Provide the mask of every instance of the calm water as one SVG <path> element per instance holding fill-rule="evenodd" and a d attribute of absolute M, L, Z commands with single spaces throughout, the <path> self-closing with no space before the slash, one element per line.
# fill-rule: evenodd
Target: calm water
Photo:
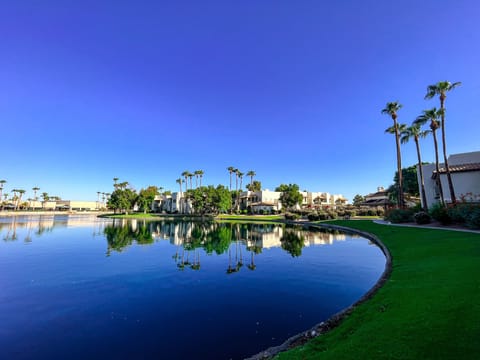
<path fill-rule="evenodd" d="M 312 326 L 353 303 L 374 285 L 383 271 L 386 261 L 380 250 L 363 238 L 318 231 L 307 231 L 282 225 L 151 222 L 102 220 L 86 216 L 0 218 L 0 359 L 241 359 L 284 341 L 289 337 Z"/>

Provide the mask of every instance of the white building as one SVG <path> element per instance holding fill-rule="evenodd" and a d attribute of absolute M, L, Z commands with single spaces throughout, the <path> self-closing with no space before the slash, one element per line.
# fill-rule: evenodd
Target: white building
<path fill-rule="evenodd" d="M 452 180 L 457 201 L 466 200 L 464 201 L 480 202 L 480 151 L 474 152 L 462 153 L 449 156 L 448 161 Z M 441 163 L 438 175 L 435 169 L 435 164 L 430 164 L 422 165 L 425 185 L 425 192 L 428 208 L 440 201 L 440 196 L 436 178 L 440 177 L 444 198 L 447 203 L 451 202 L 451 198 L 447 179 L 446 170 L 443 163 Z M 419 170 L 417 172 L 419 186 L 421 188 Z"/>

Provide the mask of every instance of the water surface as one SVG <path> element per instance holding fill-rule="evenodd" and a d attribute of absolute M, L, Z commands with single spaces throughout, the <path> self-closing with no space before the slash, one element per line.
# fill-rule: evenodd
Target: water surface
<path fill-rule="evenodd" d="M 380 250 L 366 239 L 338 233 L 305 230 L 279 225 L 170 222 L 113 221 L 84 216 L 39 216 L 0 219 L 0 359 L 132 359 L 240 359 L 282 342 L 291 336 L 312 326 L 353 303 L 374 285 L 383 271 L 386 261 Z"/>

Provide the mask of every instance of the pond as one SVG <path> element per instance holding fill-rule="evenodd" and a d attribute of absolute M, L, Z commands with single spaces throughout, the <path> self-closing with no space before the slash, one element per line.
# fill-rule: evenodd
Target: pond
<path fill-rule="evenodd" d="M 366 239 L 336 232 L 293 227 L 282 224 L 193 222 L 150 222 L 100 219 L 94 217 L 78 216 L 27 216 L 0 219 L 0 359 L 17 359 L 243 359 L 271 346 L 277 345 L 294 335 L 309 328 L 355 302 L 376 283 L 385 268 L 385 258 L 380 249 Z"/>

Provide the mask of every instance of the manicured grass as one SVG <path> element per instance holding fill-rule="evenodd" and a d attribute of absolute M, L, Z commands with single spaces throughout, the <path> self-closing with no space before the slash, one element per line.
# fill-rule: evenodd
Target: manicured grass
<path fill-rule="evenodd" d="M 480 357 L 480 234 L 457 232 L 452 231 L 397 227 L 377 224 L 369 221 L 336 221 L 329 223 L 353 228 L 374 234 L 387 246 L 392 255 L 393 265 L 391 276 L 382 288 L 369 300 L 360 305 L 336 328 L 325 334 L 313 339 L 303 346 L 278 355 L 277 359 L 472 359 Z"/>

